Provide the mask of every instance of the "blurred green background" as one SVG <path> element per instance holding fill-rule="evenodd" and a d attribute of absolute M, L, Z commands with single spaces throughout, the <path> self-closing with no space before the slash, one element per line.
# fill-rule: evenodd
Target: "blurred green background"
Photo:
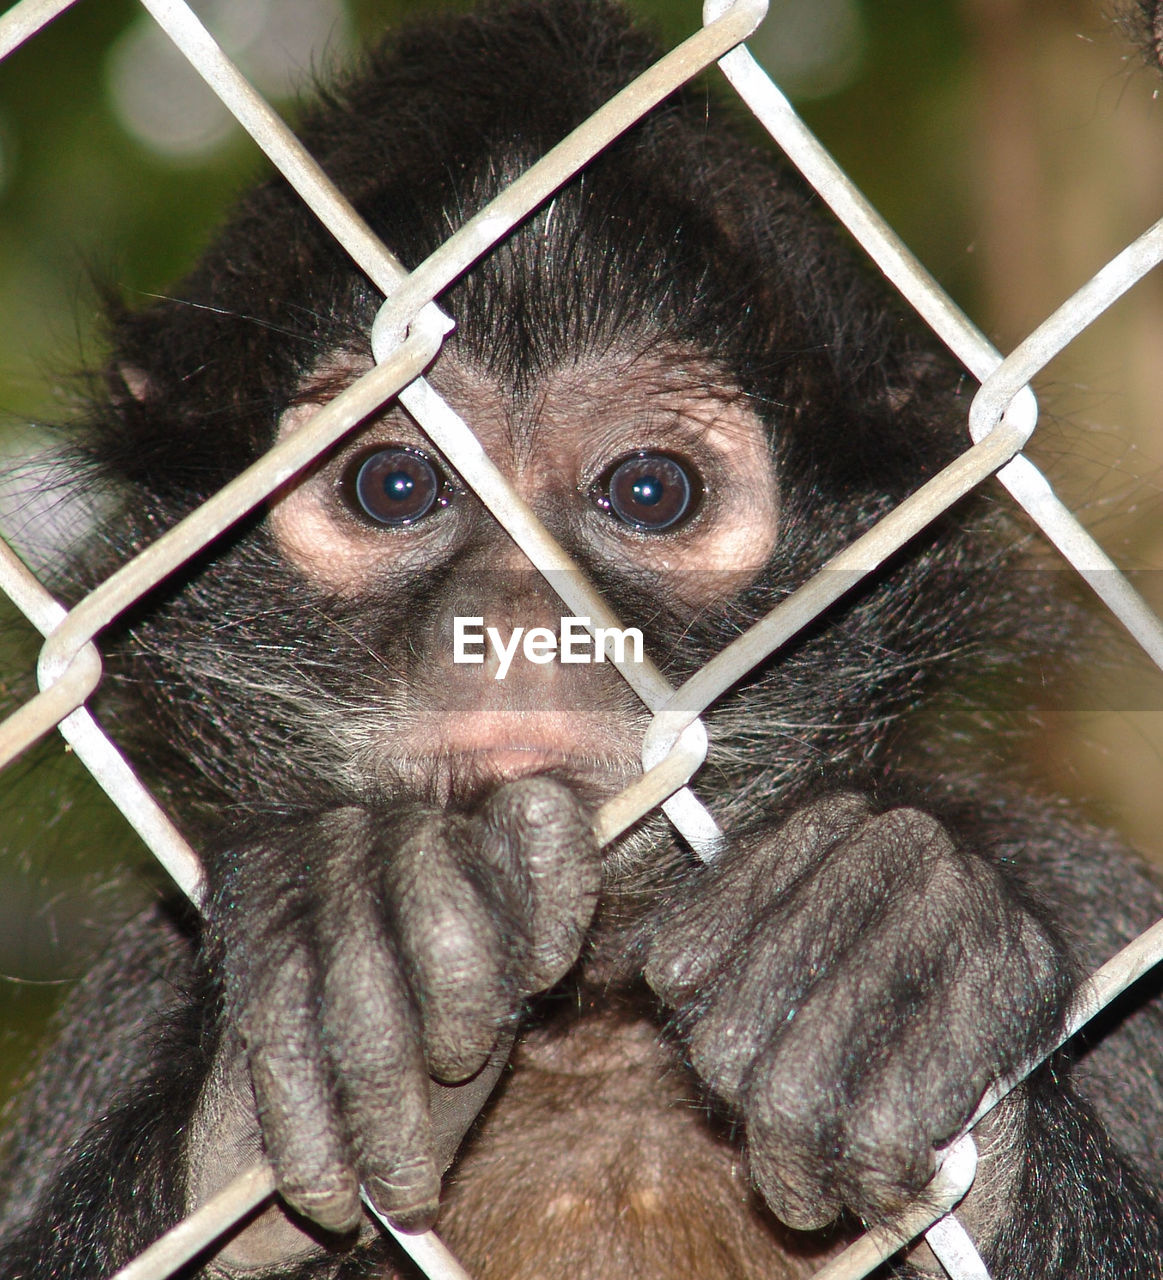
<path fill-rule="evenodd" d="M 751 44 L 823 139 L 928 266 L 1004 351 L 1163 210 L 1163 112 L 1156 79 L 1095 0 L 783 0 Z M 192 262 L 224 204 L 263 167 L 253 148 L 182 65 L 132 0 L 83 0 L 0 66 L 0 479 L 35 442 L 34 423 L 68 416 L 72 374 L 101 357 L 91 277 L 110 278 L 143 300 L 163 290 Z M 96 789 L 54 739 L 0 777 L 0 1094 L 26 1061 L 32 1038 L 123 894 L 110 869 L 144 857 Z M 1124 564 L 1153 570 L 1163 563 L 1157 480 L 1163 458 L 1163 286 L 1153 276 L 1053 365 L 1038 387 L 1048 418 L 1038 434 L 1038 458 Z M 379 0 L 205 0 L 195 6 L 251 79 L 293 113 L 292 95 L 357 44 L 427 5 Z M 1047 772 L 1156 855 L 1163 847 L 1163 787 L 1159 787 L 1160 712 L 1120 710 L 1048 717 L 1039 746 Z M 0 697 L 35 657 L 28 628 L 7 616 L 0 625 Z M 696 27 L 700 6 L 687 0 L 635 0 L 633 7 L 674 42 Z"/>

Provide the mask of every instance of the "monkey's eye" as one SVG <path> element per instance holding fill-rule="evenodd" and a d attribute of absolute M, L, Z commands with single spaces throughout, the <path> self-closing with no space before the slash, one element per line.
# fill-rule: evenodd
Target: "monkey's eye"
<path fill-rule="evenodd" d="M 433 510 L 448 505 L 450 487 L 444 476 L 424 454 L 402 446 L 392 446 L 359 456 L 349 464 L 340 481 L 340 491 L 347 505 L 353 512 L 381 526 L 398 527 L 410 525 L 430 514 Z"/>
<path fill-rule="evenodd" d="M 598 479 L 591 490 L 591 495 L 597 506 L 634 530 L 658 532 L 674 528 L 691 517 L 697 510 L 703 496 L 703 487 L 698 474 L 689 463 L 667 453 L 642 451 L 613 463 Z"/>

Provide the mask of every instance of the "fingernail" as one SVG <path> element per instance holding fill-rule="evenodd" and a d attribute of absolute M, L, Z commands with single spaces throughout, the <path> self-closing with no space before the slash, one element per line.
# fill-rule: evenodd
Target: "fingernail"
<path fill-rule="evenodd" d="M 435 1220 L 439 1206 L 438 1198 L 410 1182 L 392 1181 L 376 1176 L 366 1178 L 363 1187 L 364 1201 L 377 1216 L 398 1228 L 409 1231 L 423 1230 L 431 1226 Z"/>

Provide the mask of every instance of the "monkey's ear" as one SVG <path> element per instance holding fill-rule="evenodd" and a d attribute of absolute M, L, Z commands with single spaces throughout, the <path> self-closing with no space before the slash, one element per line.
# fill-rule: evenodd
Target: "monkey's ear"
<path fill-rule="evenodd" d="M 145 372 L 135 366 L 123 363 L 119 363 L 110 368 L 107 375 L 110 395 L 116 402 L 123 402 L 127 399 L 131 399 L 143 404 L 149 397 L 151 389 L 149 378 Z"/>

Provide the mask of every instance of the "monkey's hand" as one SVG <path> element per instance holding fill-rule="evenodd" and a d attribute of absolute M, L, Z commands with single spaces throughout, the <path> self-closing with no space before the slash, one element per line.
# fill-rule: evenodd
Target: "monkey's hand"
<path fill-rule="evenodd" d="M 329 1231 L 350 1230 L 360 1219 L 359 1187 L 393 1221 L 414 1225 L 435 1215 L 443 1167 L 434 1147 L 428 1078 L 461 1083 L 482 1070 L 505 1025 L 513 1025 L 525 998 L 554 985 L 576 960 L 597 899 L 601 866 L 589 821 L 571 791 L 549 778 L 525 778 L 499 787 L 475 813 L 458 814 L 412 806 L 387 812 L 352 805 L 281 822 L 217 863 L 217 889 L 209 916 L 224 992 L 224 1017 L 244 1044 L 262 1140 L 286 1202 Z"/>
<path fill-rule="evenodd" d="M 1073 984 L 1065 956 L 1011 886 L 986 859 L 961 851 L 934 818 L 904 808 L 877 815 L 859 796 L 839 795 L 809 805 L 773 832 L 725 854 L 657 920 L 647 951 L 646 979 L 675 1011 L 697 1073 L 743 1122 L 753 1178 L 776 1215 L 794 1228 L 820 1228 L 846 1207 L 867 1221 L 892 1217 L 920 1192 L 935 1170 L 935 1148 L 957 1135 L 990 1083 L 1048 1044 L 1064 1014 Z"/>

